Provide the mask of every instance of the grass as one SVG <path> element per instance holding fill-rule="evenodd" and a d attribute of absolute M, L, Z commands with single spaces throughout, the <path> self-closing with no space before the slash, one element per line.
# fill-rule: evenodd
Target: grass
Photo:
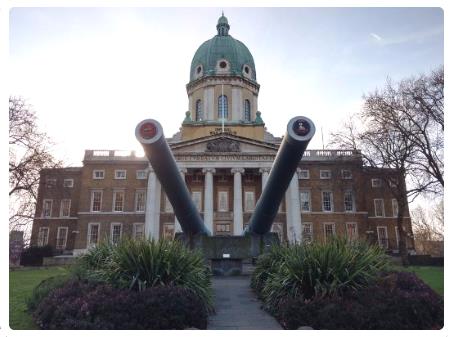
<path fill-rule="evenodd" d="M 68 273 L 68 269 L 63 267 L 33 268 L 29 267 L 9 272 L 9 302 L 10 328 L 15 330 L 38 329 L 38 328 L 34 323 L 30 314 L 27 310 L 26 303 L 27 298 L 31 295 L 33 289 L 44 279 L 54 276 Z"/>
<path fill-rule="evenodd" d="M 439 294 L 443 296 L 444 294 L 444 267 L 426 266 L 411 266 L 406 268 L 402 267 L 399 269 L 401 270 L 414 273 L 434 290 Z"/>

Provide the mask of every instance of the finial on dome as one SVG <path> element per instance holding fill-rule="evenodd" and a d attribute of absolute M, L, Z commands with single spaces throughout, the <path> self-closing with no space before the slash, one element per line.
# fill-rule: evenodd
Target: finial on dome
<path fill-rule="evenodd" d="M 223 9 L 222 11 L 222 16 L 220 17 L 216 26 L 218 33 L 219 36 L 224 36 L 228 35 L 228 32 L 230 28 L 227 18 L 224 15 Z"/>

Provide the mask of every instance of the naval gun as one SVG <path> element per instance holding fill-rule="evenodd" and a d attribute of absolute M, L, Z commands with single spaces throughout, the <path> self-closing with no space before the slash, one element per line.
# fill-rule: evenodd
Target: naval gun
<path fill-rule="evenodd" d="M 142 121 L 136 126 L 135 133 L 136 138 L 143 146 L 145 153 L 173 208 L 183 232 L 189 236 L 201 234 L 210 235 L 191 197 L 184 180 L 180 173 L 174 157 L 164 136 L 162 127 L 160 123 L 153 119 L 147 119 Z"/>

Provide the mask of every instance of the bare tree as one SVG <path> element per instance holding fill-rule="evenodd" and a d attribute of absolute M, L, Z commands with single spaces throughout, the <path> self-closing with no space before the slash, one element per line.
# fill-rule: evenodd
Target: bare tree
<path fill-rule="evenodd" d="M 49 149 L 51 142 L 46 134 L 38 130 L 35 113 L 23 98 L 9 97 L 9 195 L 10 199 L 9 204 L 9 230 L 26 230 L 31 223 L 34 216 L 35 204 L 37 197 L 40 169 L 55 167 L 62 165 L 50 154 Z"/>
<path fill-rule="evenodd" d="M 443 199 L 433 207 L 427 210 L 420 205 L 415 208 L 411 213 L 412 217 L 414 234 L 417 240 L 426 241 L 442 241 L 444 238 L 444 208 Z"/>

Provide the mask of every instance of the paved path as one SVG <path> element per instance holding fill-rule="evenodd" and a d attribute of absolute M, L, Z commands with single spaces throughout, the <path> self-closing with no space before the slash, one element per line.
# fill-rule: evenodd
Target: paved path
<path fill-rule="evenodd" d="M 261 303 L 256 297 L 250 287 L 250 278 L 247 276 L 232 276 L 228 277 L 213 277 L 212 281 L 212 285 L 215 298 L 215 304 L 216 314 L 209 317 L 208 326 L 208 330 L 227 330 L 232 329 L 263 330 L 282 329 L 276 320 L 271 316 L 260 308 Z"/>

